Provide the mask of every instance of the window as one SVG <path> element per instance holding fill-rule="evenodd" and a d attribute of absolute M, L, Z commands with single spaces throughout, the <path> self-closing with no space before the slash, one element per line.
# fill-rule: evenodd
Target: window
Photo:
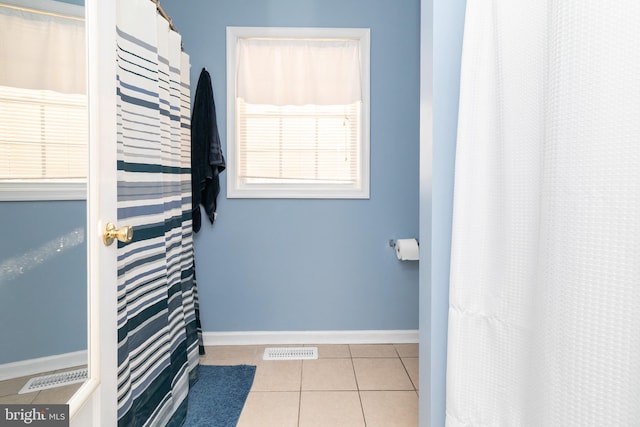
<path fill-rule="evenodd" d="M 70 200 L 86 198 L 88 119 L 86 94 L 84 9 L 79 6 L 43 0 L 39 4 L 40 10 L 0 4 L 0 39 L 13 41 L 0 44 L 0 63 L 11 65 L 0 68 L 0 200 Z"/>
<path fill-rule="evenodd" d="M 228 100 L 227 109 L 227 198 L 369 198 L 369 29 L 263 28 L 229 27 L 227 31 Z"/>

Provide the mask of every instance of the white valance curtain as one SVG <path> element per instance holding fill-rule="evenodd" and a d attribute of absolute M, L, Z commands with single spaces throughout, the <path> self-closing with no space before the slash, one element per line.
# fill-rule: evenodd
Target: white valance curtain
<path fill-rule="evenodd" d="M 458 137 L 456 156 L 447 371 L 447 427 L 491 426 L 574 427 L 640 426 L 640 102 L 640 2 L 627 0 L 612 4 L 596 0 L 530 1 L 497 1 L 467 0 L 462 66 Z"/>
<path fill-rule="evenodd" d="M 86 59 L 84 19 L 80 18 L 56 16 L 52 14 L 40 14 L 0 5 L 0 78 L 0 85 L 10 87 L 39 90 L 50 90 L 62 93 L 77 94 L 86 94 Z"/>
<path fill-rule="evenodd" d="M 249 104 L 290 105 L 348 105 L 362 100 L 359 44 L 358 40 L 286 39 L 258 39 L 248 38 L 238 40 L 237 68 L 237 96 Z"/>

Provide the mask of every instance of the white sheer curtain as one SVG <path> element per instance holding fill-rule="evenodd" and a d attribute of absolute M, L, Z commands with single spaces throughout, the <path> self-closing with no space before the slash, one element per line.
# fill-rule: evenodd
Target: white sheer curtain
<path fill-rule="evenodd" d="M 25 89 L 48 90 L 64 93 L 86 94 L 85 38 L 84 19 L 71 16 L 66 17 L 53 13 L 35 13 L 8 6 L 0 6 L 0 67 L 0 85 Z"/>
<path fill-rule="evenodd" d="M 571 0 L 534 2 L 497 0 L 490 2 L 467 0 L 454 198 L 447 380 L 447 426 L 640 426 L 640 48 L 640 3 L 630 0 L 613 3 Z"/>
<path fill-rule="evenodd" d="M 237 96 L 252 104 L 287 105 L 342 105 L 351 104 L 362 100 L 360 73 L 360 53 L 358 40 L 336 40 L 268 39 L 238 39 Z"/>

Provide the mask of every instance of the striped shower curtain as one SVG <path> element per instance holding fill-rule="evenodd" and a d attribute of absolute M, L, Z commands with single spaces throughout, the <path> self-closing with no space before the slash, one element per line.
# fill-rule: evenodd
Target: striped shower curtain
<path fill-rule="evenodd" d="M 118 247 L 118 418 L 120 426 L 159 425 L 180 425 L 186 416 L 188 387 L 196 378 L 200 338 L 196 288 L 194 276 L 191 215 L 189 57 L 181 51 L 181 36 L 169 28 L 168 23 L 158 15 L 154 4 L 148 0 L 119 0 L 117 21 L 118 177 L 118 224 L 133 225 L 133 242 Z"/>

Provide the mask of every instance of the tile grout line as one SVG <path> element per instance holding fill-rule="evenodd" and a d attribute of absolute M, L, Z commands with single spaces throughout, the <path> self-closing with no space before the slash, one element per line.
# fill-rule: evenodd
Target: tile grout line
<path fill-rule="evenodd" d="M 396 346 L 394 345 L 393 344 L 394 349 L 396 352 L 404 370 L 413 388 L 413 391 L 417 390 L 416 389 L 416 387 L 411 378 L 411 376 L 408 371 L 407 367 Z"/>
<path fill-rule="evenodd" d="M 349 352 L 351 363 L 352 368 L 356 384 L 356 388 L 358 393 L 358 398 L 360 403 L 360 407 L 363 421 L 365 427 L 367 426 L 367 423 L 364 408 L 362 401 L 362 398 L 357 376 L 356 373 L 353 355 L 351 351 L 351 345 L 348 345 Z"/>
<path fill-rule="evenodd" d="M 409 373 L 406 365 L 403 359 L 401 357 L 400 360 L 402 364 L 404 370 L 407 375 L 412 386 L 414 391 L 417 391 L 416 385 L 414 384 L 410 374 Z"/>
<path fill-rule="evenodd" d="M 298 417 L 297 426 L 300 427 L 301 417 L 301 410 L 302 390 L 303 372 L 304 364 L 304 360 L 301 361 L 300 376 L 299 388 L 298 409 Z M 319 359 L 319 355 L 318 353 L 318 357 Z"/>

